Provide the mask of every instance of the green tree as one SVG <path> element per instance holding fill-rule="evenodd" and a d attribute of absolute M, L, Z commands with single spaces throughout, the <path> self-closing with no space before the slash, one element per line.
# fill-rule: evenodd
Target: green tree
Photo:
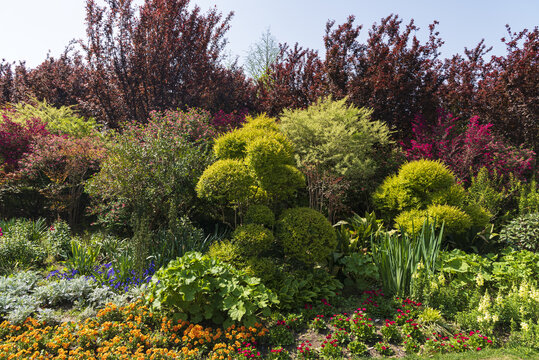
<path fill-rule="evenodd" d="M 255 80 L 259 80 L 264 77 L 271 65 L 275 62 L 280 51 L 276 38 L 271 33 L 269 27 L 262 34 L 258 42 L 251 45 L 245 59 L 245 69 L 248 76 Z"/>

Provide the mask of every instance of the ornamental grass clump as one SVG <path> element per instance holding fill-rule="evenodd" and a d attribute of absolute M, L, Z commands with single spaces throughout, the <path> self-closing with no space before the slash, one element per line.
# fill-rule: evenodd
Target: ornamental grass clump
<path fill-rule="evenodd" d="M 405 233 L 384 233 L 379 238 L 372 241 L 373 258 L 378 268 L 384 290 L 388 293 L 402 295 L 409 294 L 413 274 L 421 262 L 429 274 L 433 274 L 436 268 L 438 253 L 439 253 L 445 226 L 442 224 L 440 230 L 436 231 L 436 225 L 427 221 L 422 224 L 420 233 L 415 236 L 411 236 Z"/>

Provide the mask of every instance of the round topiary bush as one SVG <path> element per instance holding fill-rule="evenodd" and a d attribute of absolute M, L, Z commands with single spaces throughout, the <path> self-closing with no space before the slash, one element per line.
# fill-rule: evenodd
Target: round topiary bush
<path fill-rule="evenodd" d="M 196 186 L 196 190 L 199 197 L 216 201 L 220 203 L 235 203 L 245 201 L 252 193 L 252 188 L 254 184 L 254 179 L 249 168 L 241 160 L 229 159 L 218 160 L 204 171 Z"/>
<path fill-rule="evenodd" d="M 439 205 L 435 204 L 430 206 L 425 210 L 414 209 L 402 212 L 395 220 L 397 228 L 410 234 L 417 234 L 421 231 L 424 221 L 428 219 L 431 223 L 436 219 L 436 227 L 439 229 L 444 222 L 444 234 L 449 235 L 462 234 L 472 227 L 472 218 L 462 210 L 456 207 L 448 205 Z"/>
<path fill-rule="evenodd" d="M 528 250 L 534 252 L 539 252 L 539 213 L 531 213 L 515 218 L 500 231 L 500 239 L 519 249 Z"/>
<path fill-rule="evenodd" d="M 245 215 L 244 222 L 247 224 L 260 224 L 265 226 L 271 229 L 275 224 L 275 216 L 271 209 L 264 205 L 251 205 L 248 209 Z"/>
<path fill-rule="evenodd" d="M 274 235 L 270 230 L 259 224 L 246 224 L 239 227 L 234 231 L 231 242 L 237 246 L 242 256 L 246 257 L 257 256 L 269 250 L 274 242 Z"/>
<path fill-rule="evenodd" d="M 460 206 L 464 196 L 464 189 L 460 186 L 456 184 L 455 176 L 444 164 L 439 161 L 425 160 L 423 159 L 406 163 L 399 169 L 398 174 L 388 177 L 378 189 L 373 196 L 373 200 L 379 209 L 389 214 L 395 214 L 401 211 L 413 209 L 424 209 L 432 203 Z"/>
<path fill-rule="evenodd" d="M 284 248 L 285 254 L 307 265 L 312 265 L 324 261 L 331 252 L 335 250 L 337 243 L 335 231 L 327 219 L 322 214 L 315 210 L 303 207 L 284 210 L 277 224 L 276 229 L 276 235 Z"/>
<path fill-rule="evenodd" d="M 252 257 L 247 259 L 245 265 L 243 269 L 248 275 L 256 277 L 261 279 L 262 283 L 267 286 L 270 282 L 275 282 L 280 275 L 280 268 L 276 262 L 270 258 L 266 257 Z"/>

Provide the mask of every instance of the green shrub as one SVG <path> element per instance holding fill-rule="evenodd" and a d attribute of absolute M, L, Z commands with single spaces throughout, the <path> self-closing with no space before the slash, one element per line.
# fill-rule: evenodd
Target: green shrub
<path fill-rule="evenodd" d="M 463 205 L 462 210 L 470 217 L 471 223 L 472 228 L 484 229 L 492 218 L 492 214 L 485 208 L 478 204 L 473 204 L 469 205 Z"/>
<path fill-rule="evenodd" d="M 160 269 L 153 278 L 146 297 L 152 309 L 171 312 L 174 316 L 194 323 L 198 323 L 205 319 L 226 327 L 234 322 L 241 322 L 249 326 L 253 325 L 259 314 L 269 315 L 269 307 L 278 303 L 277 297 L 263 285 L 261 285 L 259 279 L 250 277 L 228 265 L 210 257 L 196 252 L 191 252 L 178 259 L 171 261 L 166 268 Z"/>
<path fill-rule="evenodd" d="M 336 247 L 337 243 L 335 231 L 327 219 L 320 213 L 312 209 L 299 207 L 285 210 L 277 223 L 276 235 L 283 247 L 286 255 L 308 265 L 324 262 L 329 255 Z"/>
<path fill-rule="evenodd" d="M 242 254 L 242 249 L 235 243 L 228 239 L 217 242 L 215 242 L 209 247 L 208 254 L 211 257 L 217 259 L 222 262 L 233 266 L 237 269 L 243 269 L 246 265 L 246 260 Z"/>
<path fill-rule="evenodd" d="M 402 212 L 395 220 L 397 227 L 402 231 L 412 234 L 418 234 L 420 231 L 424 221 L 428 218 L 432 222 L 436 222 L 438 228 L 445 223 L 444 230 L 445 235 L 462 234 L 472 227 L 472 218 L 462 210 L 454 206 L 446 205 L 429 205 L 426 210 L 411 210 Z"/>
<path fill-rule="evenodd" d="M 127 124 L 120 133 L 114 133 L 111 137 L 108 155 L 99 172 L 87 182 L 85 191 L 93 198 L 95 206 L 93 213 L 97 214 L 100 223 L 113 230 L 130 234 L 136 230 L 155 231 L 166 226 L 180 214 L 194 220 L 202 212 L 211 211 L 207 203 L 198 199 L 195 186 L 199 177 L 213 159 L 208 145 L 213 135 L 208 124 L 210 115 L 193 109 L 183 112 L 175 112 L 169 116 L 153 113 L 146 125 Z M 147 227 L 138 226 L 144 222 Z"/>
<path fill-rule="evenodd" d="M 247 210 L 243 221 L 247 224 L 260 224 L 270 229 L 272 229 L 275 224 L 275 216 L 273 212 L 272 212 L 270 208 L 264 205 L 251 205 Z"/>
<path fill-rule="evenodd" d="M 237 245 L 241 252 L 242 256 L 246 257 L 257 256 L 269 250 L 274 242 L 274 238 L 273 233 L 262 225 L 258 224 L 248 224 L 237 227 L 232 236 L 232 242 Z"/>
<path fill-rule="evenodd" d="M 328 98 L 322 98 L 306 109 L 285 110 L 280 117 L 280 128 L 296 147 L 298 167 L 309 164 L 318 164 L 324 169 L 330 169 L 352 181 L 353 185 L 364 187 L 377 181 L 373 177 L 380 165 L 373 160 L 376 152 L 391 144 L 389 126 L 379 121 L 371 120 L 372 111 L 346 104 L 347 99 L 335 100 Z"/>
<path fill-rule="evenodd" d="M 505 194 L 497 190 L 495 190 L 501 186 L 497 183 L 500 181 L 500 177 L 495 173 L 491 175 L 486 167 L 482 167 L 479 171 L 476 176 L 471 178 L 471 183 L 468 189 L 469 197 L 472 203 L 477 204 L 482 206 L 495 215 L 499 211 Z"/>
<path fill-rule="evenodd" d="M 521 215 L 531 213 L 539 213 L 539 187 L 535 179 L 533 179 L 529 184 L 522 186 L 520 193 L 519 202 L 519 212 Z"/>
<path fill-rule="evenodd" d="M 504 227 L 500 233 L 500 240 L 508 243 L 518 249 L 523 249 L 535 252 L 539 252 L 539 213 L 532 213 L 520 216 L 512 221 Z"/>
<path fill-rule="evenodd" d="M 246 123 L 244 124 L 244 128 L 251 129 L 258 129 L 266 131 L 276 132 L 280 131 L 275 119 L 264 114 L 261 114 L 255 117 L 249 116 L 245 118 Z"/>
<path fill-rule="evenodd" d="M 46 100 L 40 102 L 35 99 L 28 103 L 20 103 L 12 105 L 13 112 L 6 110 L 0 111 L 0 115 L 8 113 L 16 123 L 26 123 L 29 119 L 38 118 L 45 122 L 47 130 L 52 133 L 58 135 L 67 134 L 72 136 L 81 138 L 87 136 L 98 135 L 98 127 L 96 122 L 93 118 L 86 119 L 78 115 L 76 111 L 71 107 L 67 106 L 63 106 L 58 108 L 47 103 Z"/>
<path fill-rule="evenodd" d="M 399 170 L 398 174 L 387 178 L 377 190 L 373 196 L 375 204 L 386 214 L 395 214 L 401 211 L 416 209 L 424 209 L 433 203 L 460 206 L 463 196 L 463 190 L 458 187 L 454 187 L 456 182 L 453 174 L 445 165 L 438 161 L 426 160 L 422 159 L 404 164 Z"/>
<path fill-rule="evenodd" d="M 296 190 L 305 184 L 303 176 L 292 164 L 294 163 L 292 145 L 283 134 L 279 132 L 275 124 L 275 120 L 262 115 L 256 118 L 249 118 L 246 124 L 241 128 L 222 135 L 216 139 L 213 149 L 218 161 L 206 169 L 200 178 L 197 187 L 198 196 L 216 202 L 223 207 L 231 207 L 242 216 L 246 206 L 256 203 L 267 203 L 286 199 L 295 194 Z"/>
<path fill-rule="evenodd" d="M 258 177 L 262 178 L 269 175 L 268 173 L 276 164 L 285 165 L 294 165 L 294 154 L 292 146 L 283 134 L 277 132 L 270 137 L 257 137 L 253 139 L 247 144 L 245 160 L 247 165 L 249 165 L 254 170 Z"/>
<path fill-rule="evenodd" d="M 245 152 L 247 144 L 247 139 L 244 132 L 239 129 L 235 129 L 216 138 L 213 148 L 214 153 L 217 159 L 243 159 L 245 156 Z"/>
<path fill-rule="evenodd" d="M 269 287 L 269 284 L 276 282 L 274 281 L 280 277 L 279 273 L 281 269 L 274 259 L 266 257 L 253 257 L 246 259 L 244 268 L 245 272 L 250 275 L 261 279 L 263 284 Z"/>
<path fill-rule="evenodd" d="M 0 238 L 0 274 L 8 274 L 20 269 L 27 269 L 42 266 L 47 256 L 46 245 L 43 243 L 46 236 L 46 228 L 43 220 L 41 219 L 34 222 L 30 220 L 18 219 L 6 230 Z"/>
<path fill-rule="evenodd" d="M 255 185 L 254 180 L 248 167 L 240 160 L 227 159 L 219 160 L 208 167 L 201 176 L 197 184 L 196 189 L 199 197 L 213 200 L 225 204 L 238 204 L 246 201 L 251 195 L 251 188 Z"/>

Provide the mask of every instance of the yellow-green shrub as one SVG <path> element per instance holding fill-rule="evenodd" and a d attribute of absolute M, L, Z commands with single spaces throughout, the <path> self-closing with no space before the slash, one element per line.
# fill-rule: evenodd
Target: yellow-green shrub
<path fill-rule="evenodd" d="M 244 127 L 223 135 L 215 140 L 214 153 L 219 160 L 214 164 L 207 168 L 197 184 L 197 192 L 199 196 L 222 204 L 235 206 L 242 211 L 242 206 L 257 203 L 284 200 L 294 194 L 297 189 L 305 184 L 303 176 L 292 164 L 294 163 L 292 145 L 283 134 L 279 132 L 273 118 L 269 118 L 263 115 L 253 118 L 248 118 Z"/>
<path fill-rule="evenodd" d="M 444 234 L 462 234 L 471 228 L 472 224 L 472 220 L 470 216 L 461 209 L 457 207 L 449 205 L 432 204 L 425 210 L 414 209 L 402 212 L 395 220 L 397 227 L 402 231 L 412 234 L 416 234 L 420 231 L 425 220 L 428 218 L 431 222 L 435 219 L 437 228 L 441 227 L 442 223 L 444 223 Z"/>
<path fill-rule="evenodd" d="M 240 247 L 235 243 L 228 239 L 217 242 L 214 242 L 210 247 L 208 251 L 208 255 L 213 258 L 217 259 L 223 262 L 232 265 L 238 269 L 245 268 L 245 260 L 246 260 L 242 254 Z"/>
<path fill-rule="evenodd" d="M 374 195 L 374 201 L 381 210 L 389 213 L 389 214 L 405 210 L 416 209 L 424 209 L 432 203 L 443 204 L 447 204 L 459 206 L 464 197 L 464 191 L 460 186 L 456 184 L 455 176 L 444 164 L 439 161 L 435 161 L 422 159 L 404 164 L 399 170 L 396 176 L 388 177 L 384 182 L 377 190 Z"/>
<path fill-rule="evenodd" d="M 256 117 L 247 116 L 245 120 L 244 128 L 253 129 L 260 129 L 265 131 L 278 132 L 279 130 L 278 126 L 274 118 L 269 117 L 265 114 L 261 114 Z"/>
<path fill-rule="evenodd" d="M 270 230 L 259 224 L 248 224 L 237 227 L 232 236 L 232 243 L 237 246 L 242 256 L 246 257 L 257 256 L 269 250 L 274 242 L 274 235 Z"/>
<path fill-rule="evenodd" d="M 0 121 L 1 123 L 3 114 L 7 115 L 17 123 L 24 124 L 31 119 L 38 118 L 46 123 L 46 129 L 50 132 L 58 135 L 67 134 L 78 138 L 88 136 L 96 135 L 98 134 L 96 121 L 92 118 L 86 119 L 82 117 L 70 106 L 64 106 L 57 108 L 45 101 L 37 101 L 37 99 L 32 99 L 30 103 L 19 103 L 11 105 L 11 108 L 0 110 Z"/>
<path fill-rule="evenodd" d="M 247 210 L 243 221 L 247 224 L 260 224 L 265 226 L 270 229 L 274 227 L 275 221 L 275 216 L 271 209 L 264 205 L 251 205 Z"/>
<path fill-rule="evenodd" d="M 320 213 L 314 209 L 300 207 L 285 210 L 277 223 L 276 235 L 283 247 L 286 255 L 295 259 L 308 265 L 323 262 L 330 253 L 335 250 L 337 243 L 335 231 L 327 219 Z"/>
<path fill-rule="evenodd" d="M 488 210 L 477 204 L 470 204 L 472 205 L 467 205 L 462 208 L 466 214 L 470 216 L 472 224 L 472 227 L 475 227 L 483 229 L 489 222 L 492 217 L 492 215 Z"/>
<path fill-rule="evenodd" d="M 247 200 L 252 194 L 252 188 L 255 184 L 254 179 L 249 168 L 245 165 L 243 161 L 234 159 L 225 159 L 217 161 L 208 167 L 203 173 L 196 186 L 196 190 L 199 197 L 213 200 L 222 204 L 236 204 Z"/>

